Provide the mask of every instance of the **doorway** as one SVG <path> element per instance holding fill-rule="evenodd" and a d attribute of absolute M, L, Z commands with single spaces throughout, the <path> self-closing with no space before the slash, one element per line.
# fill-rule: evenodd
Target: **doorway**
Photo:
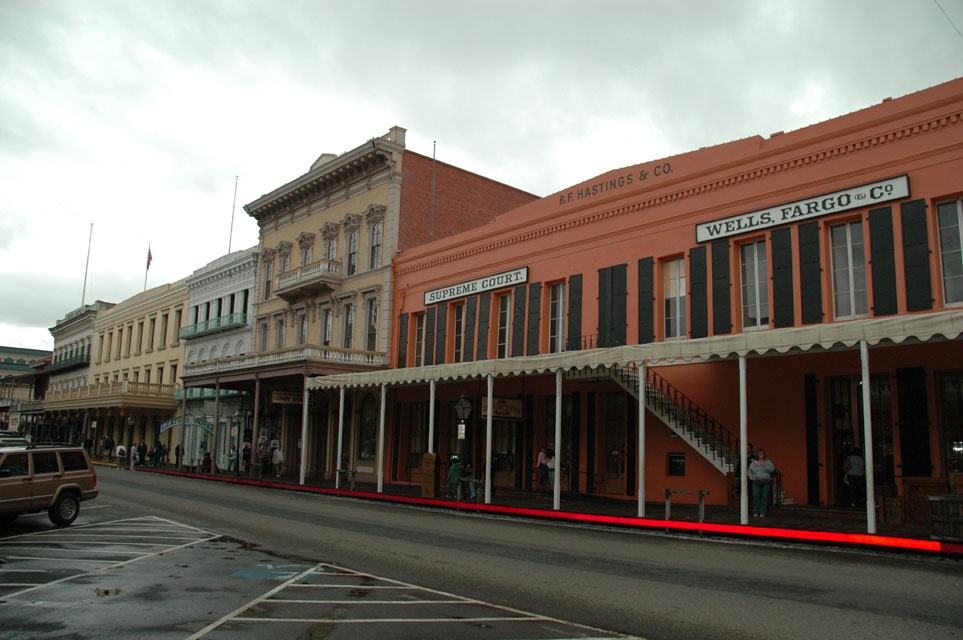
<path fill-rule="evenodd" d="M 604 492 L 612 494 L 621 494 L 625 492 L 626 484 L 626 434 L 625 393 L 605 393 L 602 397 L 602 438 L 601 449 L 603 456 Z"/>

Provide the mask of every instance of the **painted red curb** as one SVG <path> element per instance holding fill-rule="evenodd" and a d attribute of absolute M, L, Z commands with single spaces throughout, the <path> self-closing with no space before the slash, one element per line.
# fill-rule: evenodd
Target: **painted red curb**
<path fill-rule="evenodd" d="M 214 476 L 172 470 L 139 468 L 140 471 L 263 487 L 390 502 L 459 510 L 522 516 L 543 519 L 590 523 L 639 528 L 726 535 L 748 538 L 833 544 L 884 550 L 900 550 L 963 557 L 963 544 L 940 541 L 875 535 L 740 525 L 701 523 L 620 516 L 614 516 L 465 502 L 459 502 L 452 500 L 414 497 L 297 485 L 275 481 L 250 479 L 227 476 Z"/>

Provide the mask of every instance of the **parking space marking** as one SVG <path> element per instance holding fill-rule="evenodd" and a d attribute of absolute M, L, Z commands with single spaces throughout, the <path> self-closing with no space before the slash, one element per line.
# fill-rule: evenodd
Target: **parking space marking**
<path fill-rule="evenodd" d="M 378 625 L 385 624 L 437 624 L 536 623 L 561 638 L 570 637 L 573 629 L 592 632 L 595 638 L 624 638 L 628 636 L 455 594 L 348 569 L 328 563 L 320 563 L 292 576 L 277 586 L 190 636 L 187 640 L 197 640 L 220 627 L 233 624 L 241 625 L 255 623 L 350 624 Z M 413 617 L 364 615 L 362 610 L 371 606 L 378 606 L 399 612 L 415 607 L 427 607 L 428 611 L 414 611 Z M 311 615 L 311 608 L 338 607 L 349 606 L 358 614 L 352 617 L 341 610 L 337 617 Z M 466 608 L 469 615 L 423 615 L 439 605 L 456 605 Z M 343 595 L 333 592 L 340 590 L 353 594 L 378 589 L 386 597 L 378 600 L 345 599 Z M 276 616 L 263 615 L 263 609 L 269 605 L 287 605 L 297 610 L 308 609 L 303 616 L 291 615 L 288 610 Z M 287 590 L 318 593 L 322 598 L 286 598 L 280 596 Z M 398 592 L 401 599 L 390 599 L 391 592 Z M 566 628 L 556 629 L 545 624 L 561 625 Z M 259 615 L 244 615 L 256 611 Z"/>
<path fill-rule="evenodd" d="M 56 573 L 71 572 L 69 575 L 40 583 L 0 582 L 0 589 L 19 589 L 2 595 L 6 600 L 34 591 L 111 569 L 118 568 L 153 557 L 221 538 L 221 535 L 151 516 L 74 526 L 69 529 L 57 529 L 0 539 L 0 558 L 7 561 L 0 563 L 0 581 L 5 574 L 31 572 L 35 570 L 6 566 L 12 561 L 28 562 L 35 561 L 56 561 L 58 565 Z M 100 553 L 132 557 L 124 559 L 115 558 L 109 559 L 58 555 L 61 553 L 80 554 Z M 146 547 L 141 551 L 77 548 L 94 544 L 111 545 L 119 547 Z M 41 549 L 49 551 L 47 556 L 9 555 L 8 550 L 17 553 L 27 550 Z M 145 536 L 145 526 L 156 527 L 158 532 L 182 534 Z M 146 537 L 160 539 L 160 543 L 124 542 L 124 538 L 139 540 Z M 35 573 L 42 575 L 55 572 L 37 569 Z M 99 527 L 112 533 L 101 534 Z M 125 530 L 132 533 L 125 535 L 117 533 Z M 103 566 L 91 568 L 90 564 Z"/>

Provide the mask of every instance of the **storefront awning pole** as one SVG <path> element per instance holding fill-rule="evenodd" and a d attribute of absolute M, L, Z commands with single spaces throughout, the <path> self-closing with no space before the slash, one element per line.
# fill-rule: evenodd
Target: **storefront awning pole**
<path fill-rule="evenodd" d="M 556 371 L 555 426 L 555 434 L 554 438 L 555 448 L 555 462 L 553 496 L 553 510 L 560 510 L 560 495 L 562 464 L 563 456 L 565 452 L 565 448 L 562 442 L 562 390 L 563 372 L 561 368 Z"/>
<path fill-rule="evenodd" d="M 259 402 L 260 398 L 260 378 L 255 376 L 254 403 L 254 418 L 253 416 L 252 445 L 251 476 L 255 476 L 255 470 L 259 475 L 262 471 L 254 468 L 262 464 L 259 458 L 260 442 L 260 406 Z"/>
<path fill-rule="evenodd" d="M 383 493 L 384 469 L 384 465 L 385 422 L 386 408 L 386 402 L 387 384 L 381 384 L 381 399 L 379 427 L 377 463 L 378 473 L 378 478 L 377 493 Z"/>
<path fill-rule="evenodd" d="M 868 354 L 868 345 L 866 341 L 860 341 L 862 388 L 864 442 L 864 474 L 866 502 L 867 532 L 871 534 L 876 534 L 873 448 L 870 391 L 870 380 Z"/>
<path fill-rule="evenodd" d="M 638 375 L 638 466 L 638 509 L 637 514 L 639 518 L 645 517 L 645 431 L 646 403 L 645 388 L 646 368 L 644 362 L 639 366 Z"/>
<path fill-rule="evenodd" d="M 186 421 L 187 409 L 187 398 L 189 390 L 188 386 L 184 384 L 181 406 L 181 449 L 182 453 L 181 458 L 175 461 L 178 463 L 178 470 L 180 471 L 183 467 L 186 461 L 188 440 L 187 435 Z M 191 459 L 193 459 L 193 452 L 191 455 Z"/>
<path fill-rule="evenodd" d="M 217 472 L 220 448 L 219 445 L 219 438 L 221 434 L 220 423 L 220 388 L 219 381 L 215 380 L 215 409 L 213 434 L 212 438 L 213 442 L 210 448 L 212 453 L 211 460 L 211 464 L 209 472 L 214 476 Z"/>
<path fill-rule="evenodd" d="M 739 355 L 739 391 L 740 413 L 739 450 L 740 460 L 738 472 L 742 475 L 739 479 L 740 493 L 740 523 L 748 526 L 748 505 L 747 444 L 747 404 L 746 375 L 746 360 L 745 355 Z"/>
<path fill-rule="evenodd" d="M 310 396 L 310 392 L 307 384 L 309 376 L 305 375 L 304 380 L 302 408 L 302 425 L 301 436 L 300 459 L 300 467 L 299 484 L 304 486 L 306 475 L 308 440 L 308 412 Z"/>
<path fill-rule="evenodd" d="M 491 462 L 492 440 L 493 389 L 493 375 L 488 373 L 487 388 L 487 401 L 486 434 L 485 473 L 485 504 L 491 504 L 491 491 L 492 475 Z"/>
<path fill-rule="evenodd" d="M 427 449 L 428 453 L 434 453 L 434 432 L 436 385 L 436 380 L 431 378 L 430 383 L 429 416 L 429 425 Z"/>
<path fill-rule="evenodd" d="M 335 489 L 340 488 L 340 483 L 343 440 L 344 414 L 345 391 L 345 387 L 341 385 L 340 390 L 338 429 L 337 456 L 335 463 L 336 467 L 335 480 Z"/>

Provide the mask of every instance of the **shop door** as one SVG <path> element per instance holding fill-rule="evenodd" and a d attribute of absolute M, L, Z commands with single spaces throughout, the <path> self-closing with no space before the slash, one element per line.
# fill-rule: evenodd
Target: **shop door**
<path fill-rule="evenodd" d="M 516 423 L 508 421 L 493 421 L 493 435 L 492 470 L 494 485 L 504 487 L 514 487 L 516 479 L 515 470 L 515 460 L 516 456 L 515 443 Z"/>
<path fill-rule="evenodd" d="M 605 394 L 603 401 L 603 414 L 604 487 L 605 493 L 616 494 L 625 493 L 626 436 L 625 397 L 621 392 L 614 394 Z"/>

